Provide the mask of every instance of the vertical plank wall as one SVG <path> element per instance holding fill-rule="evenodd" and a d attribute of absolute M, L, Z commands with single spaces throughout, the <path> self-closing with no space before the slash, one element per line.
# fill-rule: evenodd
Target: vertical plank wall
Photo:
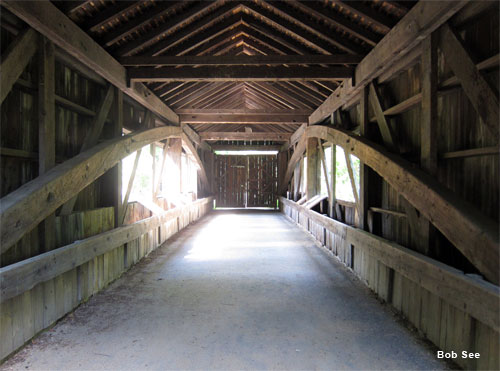
<path fill-rule="evenodd" d="M 50 326 L 67 313 L 121 275 L 124 271 L 141 259 L 175 233 L 211 210 L 210 203 L 196 203 L 182 210 L 181 216 L 145 233 L 140 237 L 36 286 L 20 295 L 0 302 L 0 360 L 4 359 L 40 331 Z M 38 139 L 39 131 L 37 98 L 38 94 L 37 59 L 36 54 L 1 105 L 0 146 L 1 175 L 0 180 L 0 198 L 38 177 Z M 104 83 L 69 66 L 67 60 L 57 56 L 55 68 L 55 141 L 56 165 L 78 154 L 107 88 Z M 109 185 L 115 184 L 116 172 L 112 169 L 79 193 L 73 213 L 66 216 L 57 216 L 53 233 L 56 239 L 55 249 L 114 228 L 114 197 L 117 191 Z M 0 257 L 0 268 L 18 263 L 47 251 L 40 243 L 39 230 L 37 226 Z M 138 129 L 143 120 L 144 110 L 127 100 L 124 105 L 124 125 L 131 130 Z M 152 215 L 141 205 L 133 204 L 127 216 L 127 222 L 132 223 Z M 114 134 L 113 115 L 109 114 L 101 135 L 100 140 L 111 139 Z M 0 33 L 2 51 L 16 36 L 7 32 Z"/>
<path fill-rule="evenodd" d="M 422 285 L 407 278 L 404 271 L 399 271 L 389 267 L 368 252 L 364 246 L 351 244 L 342 233 L 336 233 L 311 215 L 315 211 L 305 210 L 291 201 L 281 199 L 280 206 L 283 213 L 293 221 L 301 226 L 351 270 L 383 301 L 391 305 L 416 327 L 421 334 L 441 349 L 447 351 L 456 351 L 480 352 L 480 359 L 454 359 L 460 366 L 469 369 L 499 369 L 500 365 L 499 354 L 499 333 L 478 319 L 473 317 L 424 288 Z"/>

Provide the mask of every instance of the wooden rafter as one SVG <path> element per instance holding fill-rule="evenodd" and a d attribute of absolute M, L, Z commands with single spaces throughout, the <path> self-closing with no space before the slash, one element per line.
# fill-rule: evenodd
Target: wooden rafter
<path fill-rule="evenodd" d="M 420 41 L 445 22 L 454 14 L 460 10 L 467 2 L 467 0 L 450 2 L 430 2 L 422 1 L 417 3 L 407 14 L 377 45 L 358 65 L 355 70 L 355 86 L 352 86 L 352 82 L 341 87 L 331 95 L 313 113 L 308 120 L 312 124 L 320 122 L 326 117 L 359 94 L 361 90 L 373 80 L 389 69 L 412 50 Z"/>
<path fill-rule="evenodd" d="M 303 18 L 295 13 L 294 17 L 290 17 L 280 9 L 281 17 L 279 17 L 270 9 L 266 9 L 271 6 L 267 3 L 261 2 L 261 8 L 252 3 L 245 3 L 245 7 L 254 15 L 258 17 L 262 17 L 274 28 L 285 34 L 290 34 L 297 40 L 320 53 L 327 54 L 333 54 L 339 50 L 354 54 L 365 54 L 365 50 L 351 41 L 340 36 L 333 38 L 327 36 L 332 32 L 326 33 L 319 31 L 317 25 L 312 26 L 311 22 L 299 19 L 296 17 Z M 272 7 L 276 12 L 277 3 Z"/>
<path fill-rule="evenodd" d="M 210 17 L 204 17 L 175 33 L 159 41 L 146 51 L 147 55 L 157 56 L 167 52 L 171 55 L 181 55 L 186 53 L 207 41 L 214 38 L 230 29 L 238 26 L 241 22 L 241 18 L 238 13 L 241 7 L 231 2 L 229 2 L 210 14 Z"/>
<path fill-rule="evenodd" d="M 337 3 L 359 17 L 365 19 L 374 24 L 378 27 L 382 29 L 382 31 L 386 33 L 389 32 L 396 22 L 392 19 L 379 12 L 375 11 L 371 8 L 358 1 L 346 1 L 334 0 L 333 2 Z"/>
<path fill-rule="evenodd" d="M 155 19 L 157 19 L 174 11 L 179 8 L 179 2 L 174 2 L 165 1 L 154 3 L 156 5 L 150 8 L 146 11 L 142 11 L 140 16 L 134 18 L 114 28 L 102 36 L 98 41 L 103 45 L 109 46 L 135 32 L 146 25 L 151 23 Z"/>
<path fill-rule="evenodd" d="M 350 40 L 344 36 L 339 38 L 340 33 L 331 38 L 332 30 L 318 22 L 311 22 L 306 16 L 313 16 L 326 24 L 334 26 L 342 31 L 355 36 L 372 46 L 376 45 L 381 38 L 380 36 L 364 28 L 334 12 L 327 7 L 317 7 L 315 3 L 309 1 L 305 2 L 291 1 L 286 3 L 294 8 L 286 7 L 284 3 L 273 2 L 273 7 L 281 12 L 282 15 L 299 22 L 301 26 L 309 30 L 318 36 L 324 38 L 332 43 L 339 43 L 339 39 L 342 48 L 347 43 L 352 46 L 353 44 L 356 49 L 361 49 Z M 293 8 L 300 10 L 302 12 L 293 11 Z"/>
<path fill-rule="evenodd" d="M 51 3 L 47 1 L 37 2 L 7 0 L 2 2 L 2 5 L 49 39 L 56 45 L 60 47 L 95 71 L 99 75 L 104 78 L 168 122 L 178 123 L 178 116 L 164 104 L 161 100 L 142 84 L 135 83 L 131 86 L 127 83 L 126 70 L 118 62 Z"/>
<path fill-rule="evenodd" d="M 221 3 L 218 2 L 214 3 L 200 2 L 191 7 L 187 10 L 173 17 L 159 27 L 152 28 L 150 31 L 131 41 L 126 43 L 118 48 L 114 51 L 115 55 L 121 56 L 132 55 L 141 49 L 154 43 L 162 34 L 170 32 L 178 28 L 183 24 L 192 20 L 206 13 Z"/>

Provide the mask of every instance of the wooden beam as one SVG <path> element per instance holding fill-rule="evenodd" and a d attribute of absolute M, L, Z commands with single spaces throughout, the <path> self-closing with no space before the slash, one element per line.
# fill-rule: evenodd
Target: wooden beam
<path fill-rule="evenodd" d="M 38 106 L 39 136 L 39 176 L 41 176 L 54 167 L 56 163 L 56 155 L 55 151 L 56 147 L 55 98 L 55 64 L 54 45 L 45 38 L 40 39 L 40 46 L 38 56 Z M 56 248 L 55 233 L 55 213 L 50 213 L 40 224 L 39 228 L 42 251 L 48 251 Z M 25 212 L 30 212 L 26 209 Z"/>
<path fill-rule="evenodd" d="M 395 105 L 384 110 L 384 116 L 390 116 L 400 114 L 416 106 L 422 102 L 422 93 L 418 93 L 413 96 Z M 500 57 L 498 54 L 479 62 L 476 66 L 479 71 L 485 70 L 499 66 Z M 438 88 L 443 89 L 437 91 L 438 96 L 449 93 L 449 88 L 460 84 L 456 76 L 452 76 L 439 84 Z M 376 117 L 371 117 L 369 122 L 376 122 Z M 420 51 L 417 55 L 421 55 Z"/>
<path fill-rule="evenodd" d="M 0 199 L 0 222 L 2 226 L 0 233 L 0 253 L 4 253 L 26 233 L 33 229 L 38 223 L 116 164 L 129 154 L 153 142 L 170 137 L 178 137 L 182 134 L 180 127 L 157 127 L 157 128 L 136 132 L 128 135 L 101 143 L 55 167 L 44 174 L 27 183 Z"/>
<path fill-rule="evenodd" d="M 149 82 L 192 81 L 221 81 L 225 82 L 242 81 L 300 81 L 315 80 L 320 81 L 339 80 L 353 77 L 353 68 L 349 67 L 331 67 L 327 68 L 319 67 L 302 67 L 298 66 L 293 68 L 281 67 L 237 66 L 230 68 L 218 66 L 203 66 L 198 68 L 184 67 L 177 68 L 167 67 L 160 68 L 144 67 L 132 68 L 128 70 L 128 76 L 132 81 Z"/>
<path fill-rule="evenodd" d="M 119 46 L 115 51 L 116 55 L 124 56 L 133 54 L 157 41 L 160 36 L 178 28 L 183 24 L 190 22 L 194 19 L 206 13 L 211 9 L 219 4 L 201 2 L 196 4 L 185 11 L 179 13 L 172 17 L 169 17 L 168 21 L 167 21 L 132 40 Z"/>
<path fill-rule="evenodd" d="M 462 158 L 479 156 L 494 155 L 499 156 L 500 148 L 496 146 L 491 147 L 487 147 L 474 149 L 470 149 L 457 151 L 446 152 L 441 154 L 440 157 L 441 159 L 445 159 Z"/>
<path fill-rule="evenodd" d="M 263 132 L 254 132 L 250 133 L 240 132 L 200 132 L 200 139 L 206 141 L 218 141 L 222 140 L 231 141 L 269 141 L 286 142 L 290 139 L 291 135 L 290 133 Z"/>
<path fill-rule="evenodd" d="M 361 160 L 360 167 L 360 183 L 359 206 L 359 211 L 360 213 L 358 223 L 358 227 L 364 230 L 368 230 L 368 212 L 370 200 L 370 189 L 369 185 L 370 173 L 370 169 Z M 369 122 L 369 88 L 365 87 L 361 92 L 360 107 L 360 135 L 365 138 L 369 139 L 369 132 L 368 128 Z"/>
<path fill-rule="evenodd" d="M 481 213 L 472 205 L 459 198 L 441 184 L 433 177 L 418 169 L 399 157 L 389 153 L 385 149 L 362 138 L 341 130 L 317 125 L 306 128 L 306 136 L 310 138 L 319 138 L 341 146 L 357 157 L 381 176 L 398 192 L 407 200 L 454 244 L 461 252 L 487 279 L 496 284 L 499 282 L 499 268 L 500 254 L 498 228 L 498 224 Z"/>
<path fill-rule="evenodd" d="M 351 187 L 355 201 L 355 207 L 358 213 L 358 221 L 359 219 L 359 215 L 361 214 L 358 190 L 357 191 L 352 165 L 349 151 L 344 148 L 344 152 L 346 164 L 348 171 Z"/>
<path fill-rule="evenodd" d="M 327 188 L 328 193 L 328 197 L 330 208 L 334 201 L 334 198 L 332 194 L 332 190 L 330 186 L 330 181 L 328 177 L 328 173 L 326 163 L 325 152 L 324 154 L 323 144 L 321 143 L 321 139 L 317 138 L 320 155 L 320 158 Z"/>
<path fill-rule="evenodd" d="M 191 141 L 204 150 L 209 151 L 211 152 L 212 148 L 206 143 L 202 141 L 198 133 L 192 129 L 189 125 L 185 124 L 181 124 L 182 129 L 185 134 L 189 137 Z"/>
<path fill-rule="evenodd" d="M 394 152 L 398 151 L 397 143 L 397 139 L 395 137 L 395 133 L 384 115 L 384 111 L 381 105 L 380 97 L 378 91 L 373 82 L 369 86 L 369 98 L 372 108 L 375 113 L 379 129 L 385 146 Z"/>
<path fill-rule="evenodd" d="M 111 175 L 114 182 L 114 189 L 112 193 L 112 197 L 114 209 L 115 223 L 115 227 L 119 226 L 120 219 L 119 216 L 123 209 L 122 190 L 123 186 L 122 181 L 122 160 L 113 168 Z M 123 107 L 123 93 L 119 88 L 115 88 L 113 109 L 112 110 L 112 117 L 113 137 L 121 137 L 123 134 L 123 116 L 124 112 Z"/>
<path fill-rule="evenodd" d="M 167 140 L 164 145 L 162 153 L 162 161 L 159 174 L 158 174 L 154 188 L 154 198 L 156 198 L 159 192 L 159 189 L 164 170 L 166 159 L 168 152 L 169 143 L 170 139 L 167 139 Z"/>
<path fill-rule="evenodd" d="M 294 172 L 296 164 L 302 159 L 303 155 L 306 150 L 306 137 L 304 132 L 304 134 L 299 141 L 296 146 L 294 150 L 293 154 L 288 163 L 286 172 L 281 184 L 281 188 L 278 193 L 280 196 L 285 191 L 292 176 Z"/>
<path fill-rule="evenodd" d="M 126 215 L 128 207 L 128 201 L 132 190 L 135 177 L 139 162 L 142 150 L 142 148 L 140 148 L 136 153 L 136 154 L 132 170 L 127 187 L 127 188 L 123 202 L 123 206 L 120 212 L 119 217 L 119 226 L 123 225 Z"/>
<path fill-rule="evenodd" d="M 464 46 L 463 42 L 447 24 L 441 27 L 439 34 L 440 42 L 440 48 L 443 52 L 445 61 L 451 68 L 460 82 L 466 94 L 487 128 L 493 137 L 498 140 L 499 136 L 499 101 L 497 96 L 488 83 L 481 74 Z"/>
<path fill-rule="evenodd" d="M 324 103 L 317 108 L 309 118 L 309 124 L 317 124 L 333 112 L 359 94 L 362 88 L 389 69 L 433 31 L 443 24 L 466 4 L 466 0 L 449 2 L 434 2 L 422 1 L 417 3 L 406 15 L 372 50 L 356 67 L 354 80 L 356 84 L 345 85 L 337 90 L 326 99 Z"/>
<path fill-rule="evenodd" d="M 102 102 L 98 110 L 98 112 L 88 130 L 84 139 L 80 152 L 83 152 L 87 150 L 96 145 L 101 135 L 102 130 L 111 108 L 113 102 L 114 96 L 114 87 L 110 85 Z M 73 210 L 75 204 L 77 200 L 78 194 L 63 205 L 59 215 L 69 215 Z"/>
<path fill-rule="evenodd" d="M 351 245 L 378 260 L 383 264 L 424 288 L 456 308 L 461 308 L 471 316 L 497 331 L 500 329 L 499 302 L 500 298 L 497 286 L 482 280 L 474 278 L 456 269 L 383 238 L 347 225 L 307 209 L 281 196 L 280 201 L 285 208 L 289 207 L 302 216 L 308 218 L 338 236 L 342 236 L 347 246 Z"/>
<path fill-rule="evenodd" d="M 307 45 L 308 48 L 314 50 L 319 54 L 332 54 L 337 50 L 341 50 L 353 54 L 364 54 L 365 49 L 340 33 L 336 33 L 333 38 L 330 36 L 332 32 L 329 27 L 323 27 L 321 23 L 311 22 L 308 18 L 303 16 L 299 13 L 295 13 L 291 16 L 283 11 L 284 8 L 278 9 L 278 3 L 267 3 L 258 5 L 251 2 L 246 2 L 244 6 L 256 20 L 259 20 L 259 26 L 261 27 L 267 24 L 272 24 L 272 30 L 277 29 L 284 35 L 291 35 L 293 40 L 300 40 L 300 45 Z M 277 32 L 266 32 L 274 36 Z M 311 38 L 311 34 L 315 36 Z"/>
<path fill-rule="evenodd" d="M 308 17 L 312 16 L 331 26 L 336 27 L 333 29 L 340 29 L 342 33 L 346 32 L 365 42 L 369 45 L 373 47 L 380 41 L 381 37 L 377 34 L 366 28 L 361 26 L 356 23 L 349 20 L 332 9 L 328 3 L 324 6 L 320 6 L 316 3 L 308 1 L 301 2 L 297 1 L 288 1 L 292 6 L 296 7 L 306 13 Z M 320 31 L 323 36 L 331 34 L 333 32 L 324 32 L 327 30 L 319 27 L 318 21 L 313 23 L 304 17 L 301 23 L 306 24 L 313 25 Z M 295 18 L 297 15 L 290 12 L 288 15 Z M 280 9 L 285 10 L 285 7 L 280 6 Z"/>
<path fill-rule="evenodd" d="M 146 10 L 142 9 L 140 14 L 132 18 L 127 19 L 127 22 L 122 23 L 111 29 L 108 29 L 100 39 L 99 37 L 99 44 L 109 46 L 131 34 L 150 23 L 155 19 L 159 18 L 166 15 L 174 13 L 179 7 L 179 2 L 174 2 L 166 1 L 157 3 L 152 7 L 150 7 Z"/>
<path fill-rule="evenodd" d="M 157 228 L 184 215 L 197 207 L 208 207 L 214 200 L 210 197 L 198 200 L 190 204 L 172 209 L 129 225 L 120 227 L 82 240 L 76 241 L 63 247 L 53 250 L 5 267 L 0 268 L 0 302 L 2 303 L 33 288 L 38 284 L 47 281 L 81 265 L 94 258 L 136 239 Z"/>
<path fill-rule="evenodd" d="M 198 165 L 200 169 L 201 177 L 202 181 L 205 185 L 207 190 L 209 190 L 209 192 L 213 192 L 212 188 L 211 190 L 211 185 L 208 179 L 205 167 L 198 154 L 195 147 L 194 146 L 191 142 L 186 134 L 182 133 L 181 136 L 184 145 L 186 146 L 185 149 L 187 149 L 191 154 L 194 158 Z"/>
<path fill-rule="evenodd" d="M 119 57 L 118 60 L 123 66 L 188 66 L 231 65 L 294 65 L 315 64 L 332 65 L 357 64 L 362 60 L 362 56 L 353 54 L 344 54 L 326 55 L 317 54 L 313 55 L 274 55 L 232 56 L 225 55 L 217 56 L 142 56 Z"/>
<path fill-rule="evenodd" d="M 216 144 L 211 145 L 211 149 L 215 151 L 280 151 L 282 146 L 280 145 L 240 145 Z"/>
<path fill-rule="evenodd" d="M 1 5 L 9 10 L 47 38 L 93 70 L 102 77 L 144 106 L 157 114 L 163 119 L 171 123 L 178 123 L 178 116 L 147 88 L 142 84 L 134 83 L 129 87 L 127 81 L 126 70 L 110 55 L 89 36 L 81 30 L 78 26 L 59 10 L 50 1 L 26 1 L 4 0 Z"/>
<path fill-rule="evenodd" d="M 378 12 L 367 6 L 358 1 L 346 1 L 334 0 L 334 2 L 338 3 L 341 7 L 346 9 L 350 12 L 367 21 L 372 23 L 378 27 L 381 28 L 384 33 L 388 33 L 395 24 L 393 19 L 380 12 Z"/>
<path fill-rule="evenodd" d="M 370 207 L 369 210 L 371 210 L 373 212 L 380 213 L 384 214 L 391 215 L 402 218 L 407 218 L 407 217 L 406 213 L 393 210 L 386 209 L 382 208 L 374 207 Z"/>
<path fill-rule="evenodd" d="M 306 109 L 239 109 L 224 109 L 216 108 L 212 109 L 196 108 L 182 108 L 180 109 L 176 109 L 176 113 L 181 114 L 208 115 L 218 114 L 221 115 L 228 115 L 239 114 L 243 115 L 247 114 L 264 116 L 271 115 L 281 115 L 298 116 L 311 114 L 312 110 Z"/>
<path fill-rule="evenodd" d="M 14 84 L 20 76 L 37 50 L 38 44 L 38 35 L 35 30 L 29 28 L 22 33 L 18 35 L 16 39 L 12 41 L 3 54 L 0 68 L 1 70 L 0 103 L 2 103 L 11 90 Z"/>
<path fill-rule="evenodd" d="M 276 114 L 270 113 L 267 115 L 247 113 L 245 114 L 179 114 L 180 120 L 181 123 L 200 124 L 206 123 L 211 124 L 231 124 L 235 123 L 244 124 L 298 124 L 307 123 L 308 115 L 286 114 Z"/>

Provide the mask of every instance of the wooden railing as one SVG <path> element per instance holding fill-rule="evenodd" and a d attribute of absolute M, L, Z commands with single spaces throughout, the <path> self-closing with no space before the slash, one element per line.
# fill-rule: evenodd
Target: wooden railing
<path fill-rule="evenodd" d="M 394 306 L 428 338 L 443 350 L 476 351 L 480 352 L 482 357 L 498 357 L 498 353 L 484 348 L 484 343 L 496 340 L 498 344 L 498 332 L 500 328 L 500 288 L 473 275 L 467 275 L 456 269 L 392 242 L 362 230 L 347 225 L 299 205 L 295 202 L 282 197 L 280 201 L 281 209 L 285 215 L 308 231 L 323 245 L 335 255 L 384 300 Z M 472 321 L 474 330 L 470 330 Z"/>
<path fill-rule="evenodd" d="M 164 242 L 170 237 L 194 221 L 200 218 L 212 209 L 213 198 L 209 197 L 136 222 L 82 239 L 48 252 L 0 268 L 0 307 L 1 321 L 0 342 L 0 359 L 4 358 L 33 337 L 37 333 L 50 325 L 118 277 L 125 271 Z M 105 225 L 114 225 L 113 208 L 105 208 L 101 217 L 90 211 L 82 213 L 93 213 L 89 224 L 97 227 L 104 222 L 102 218 L 112 217 Z M 76 233 L 71 242 L 82 235 Z M 90 227 L 82 224 L 84 228 Z"/>

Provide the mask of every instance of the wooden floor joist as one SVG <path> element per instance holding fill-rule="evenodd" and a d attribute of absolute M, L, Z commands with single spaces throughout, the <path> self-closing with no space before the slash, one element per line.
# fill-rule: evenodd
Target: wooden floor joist
<path fill-rule="evenodd" d="M 53 212 L 61 205 L 99 177 L 125 157 L 148 144 L 167 138 L 181 136 L 181 127 L 158 127 L 152 129 L 136 132 L 123 137 L 101 143 L 63 163 L 53 168 L 44 174 L 27 183 L 0 199 L 0 222 L 2 226 L 0 237 L 0 252 L 3 253 L 47 216 Z"/>

